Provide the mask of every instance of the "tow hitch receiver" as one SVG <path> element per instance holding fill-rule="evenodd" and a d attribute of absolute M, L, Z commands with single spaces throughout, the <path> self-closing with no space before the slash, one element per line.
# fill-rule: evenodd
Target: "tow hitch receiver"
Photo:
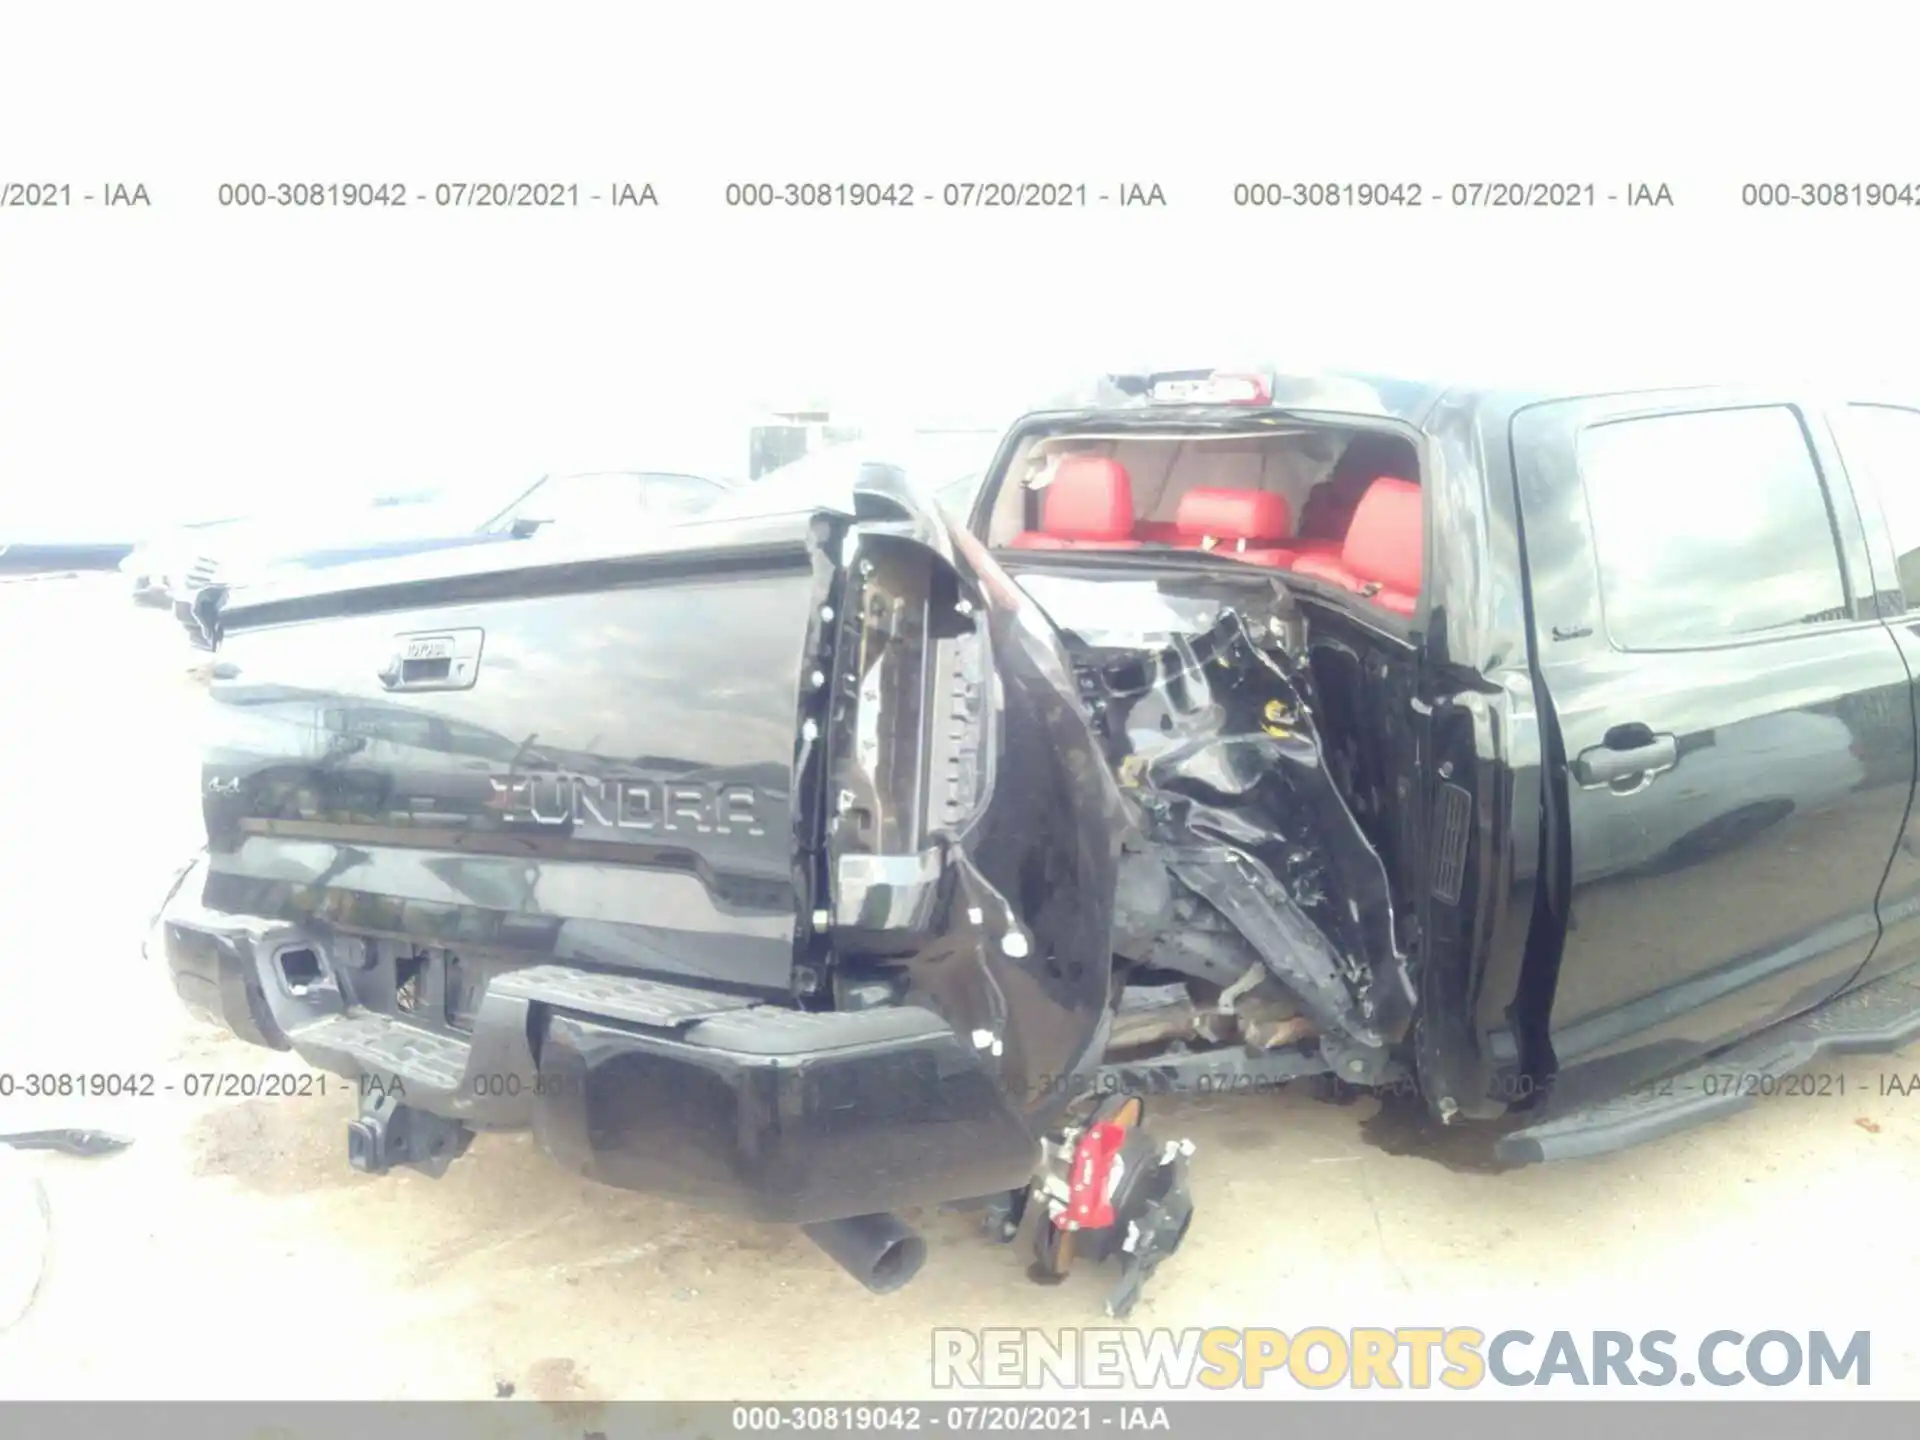
<path fill-rule="evenodd" d="M 348 1159 L 352 1169 L 371 1175 L 383 1175 L 397 1166 L 408 1166 L 437 1179 L 470 1146 L 474 1132 L 465 1125 L 399 1103 L 392 1093 L 375 1094 L 363 1100 L 360 1117 L 348 1124 Z"/>
<path fill-rule="evenodd" d="M 1033 1228 L 1034 1262 L 1028 1273 L 1037 1283 L 1059 1284 L 1080 1255 L 1097 1263 L 1118 1256 L 1119 1277 L 1104 1306 L 1109 1318 L 1123 1318 L 1131 1311 L 1152 1271 L 1180 1246 L 1191 1223 L 1193 1208 L 1188 1182 L 1188 1159 L 1195 1149 L 1190 1139 L 1158 1143 L 1140 1124 L 1145 1109 L 1139 1097 L 1115 1096 L 1102 1101 L 1083 1126 L 1068 1129 L 1057 1144 L 1049 1144 L 1046 1168 L 1028 1193 L 1017 1193 L 989 1210 L 988 1225 L 1004 1239 L 1012 1238 L 1026 1209 L 1038 1210 Z"/>

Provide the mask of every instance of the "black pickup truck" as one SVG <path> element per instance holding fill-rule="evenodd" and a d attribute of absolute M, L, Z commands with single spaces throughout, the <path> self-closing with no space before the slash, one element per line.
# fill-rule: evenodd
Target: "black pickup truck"
<path fill-rule="evenodd" d="M 479 1129 L 522 1127 L 578 1174 L 803 1227 L 873 1289 L 905 1283 L 925 1252 L 897 1211 L 981 1201 L 991 1234 L 1031 1236 L 1039 1276 L 1081 1257 L 1117 1259 L 1116 1315 L 1189 1226 L 1186 1143 L 1148 1137 L 1144 1098 L 1306 1080 L 1419 1095 L 1433 1118 L 1515 1162 L 1600 1153 L 1739 1106 L 1825 1052 L 1898 1048 L 1920 1031 L 1920 858 L 1913 817 L 1920 612 L 1920 409 L 1788 389 L 1525 395 L 1355 376 L 1195 370 L 1107 377 L 1011 428 L 956 521 L 929 497 L 953 482 L 871 454 L 817 494 L 753 486 L 646 550 L 514 547 L 355 567 L 262 593 L 207 591 L 192 624 L 216 658 L 203 771 L 207 847 L 166 899 L 155 931 L 179 993 L 194 1011 L 360 1083 L 348 1153 L 360 1168 L 443 1168 Z"/>

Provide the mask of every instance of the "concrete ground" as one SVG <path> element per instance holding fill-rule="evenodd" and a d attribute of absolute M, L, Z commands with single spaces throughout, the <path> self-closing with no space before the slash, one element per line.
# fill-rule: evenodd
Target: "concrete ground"
<path fill-rule="evenodd" d="M 685 1208 L 586 1184 L 546 1164 L 523 1137 L 483 1137 L 445 1179 L 356 1177 L 344 1162 L 347 1097 L 193 1101 L 175 1092 L 149 1098 L 53 1101 L 0 1098 L 0 1130 L 78 1124 L 133 1136 L 126 1153 L 94 1160 L 27 1154 L 50 1199 L 53 1245 L 35 1304 L 0 1340 L 0 1397 L 436 1398 L 885 1398 L 928 1393 L 932 1328 L 1099 1325 L 1106 1274 L 1092 1270 L 1053 1290 L 1025 1281 L 1023 1252 L 984 1245 L 965 1216 L 924 1216 L 933 1255 L 917 1282 L 894 1297 L 870 1298 L 793 1231 L 721 1223 Z M 1920 1203 L 1920 1098 L 1884 1091 L 1920 1072 L 1920 1055 L 1837 1065 L 1846 1093 L 1766 1101 L 1730 1121 L 1611 1159 L 1492 1175 L 1382 1151 L 1371 1099 L 1340 1107 L 1289 1092 L 1162 1107 L 1159 1122 L 1194 1139 L 1198 1217 L 1187 1248 L 1156 1277 L 1132 1323 L 1149 1326 L 1470 1325 L 1493 1330 L 1672 1329 L 1686 1343 L 1713 1329 L 1873 1331 L 1872 1393 L 1920 1397 L 1920 1261 L 1911 1220 Z M 167 616 L 134 610 L 114 583 L 95 579 L 0 586 L 0 1069 L 128 1074 L 297 1068 L 297 1062 L 227 1040 L 188 1020 L 138 945 L 162 885 L 198 836 L 190 655 Z"/>

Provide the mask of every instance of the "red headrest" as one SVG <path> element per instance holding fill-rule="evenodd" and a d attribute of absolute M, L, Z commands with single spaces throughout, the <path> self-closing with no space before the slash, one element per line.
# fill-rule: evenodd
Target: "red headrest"
<path fill-rule="evenodd" d="M 1068 455 L 1061 458 L 1052 479 L 1042 492 L 1041 531 L 1052 537 L 1084 541 L 1106 541 L 1130 539 L 1135 522 L 1130 476 L 1124 467 L 1111 458 L 1089 455 Z"/>
<path fill-rule="evenodd" d="M 1403 479 L 1384 477 L 1375 480 L 1358 504 L 1346 535 L 1341 562 L 1359 578 L 1396 590 L 1417 593 L 1421 588 L 1423 544 L 1421 492 L 1419 486 Z"/>
<path fill-rule="evenodd" d="M 1202 488 L 1190 491 L 1179 501 L 1175 526 L 1182 535 L 1207 536 L 1226 541 L 1270 542 L 1287 538 L 1291 532 L 1291 514 L 1286 498 L 1276 493 L 1247 490 Z"/>

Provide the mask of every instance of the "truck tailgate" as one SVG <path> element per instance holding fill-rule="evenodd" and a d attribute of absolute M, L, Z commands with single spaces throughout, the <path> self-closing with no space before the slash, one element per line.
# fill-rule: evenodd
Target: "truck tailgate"
<path fill-rule="evenodd" d="M 579 559 L 467 558 L 396 575 L 387 569 L 224 609 L 201 779 L 210 851 L 204 903 L 220 911 L 315 923 L 352 934 L 657 975 L 693 977 L 749 991 L 786 992 L 808 894 L 807 817 L 796 816 L 794 778 L 803 746 L 800 710 L 828 576 L 802 516 L 705 547 L 696 539 L 647 556 Z"/>

